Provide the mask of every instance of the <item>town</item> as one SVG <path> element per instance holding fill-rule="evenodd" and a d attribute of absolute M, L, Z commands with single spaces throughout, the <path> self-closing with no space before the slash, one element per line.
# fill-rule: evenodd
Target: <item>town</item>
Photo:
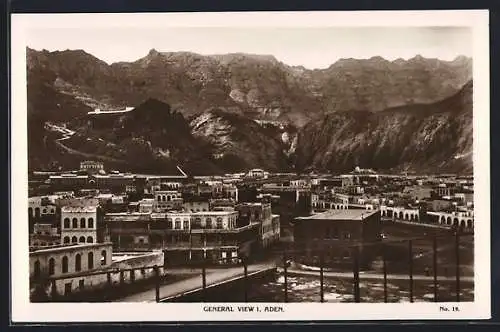
<path fill-rule="evenodd" d="M 113 300 L 131 299 L 138 290 L 129 284 L 141 284 L 141 291 L 154 288 L 149 280 L 164 278 L 167 287 L 169 283 L 175 285 L 175 272 L 201 267 L 225 272 L 230 279 L 238 274 L 242 265 L 255 267 L 255 272 L 262 268 L 284 268 L 281 259 L 284 252 L 289 254 L 290 268 L 310 273 L 319 265 L 337 273 L 351 270 L 353 257 L 360 257 L 359 268 L 375 274 L 383 245 L 392 245 L 389 256 L 384 259 L 396 274 L 406 270 L 407 248 L 398 247 L 398 241 L 412 240 L 412 272 L 430 278 L 431 271 L 448 278 L 454 268 L 448 247 L 455 242 L 453 234 L 473 235 L 474 229 L 474 192 L 473 177 L 452 175 L 380 174 L 373 170 L 358 167 L 345 174 L 316 174 L 272 173 L 259 169 L 221 176 L 199 176 L 186 174 L 179 165 L 177 174 L 167 176 L 127 173 L 107 169 L 102 161 L 84 160 L 78 170 L 63 172 L 34 172 L 29 175 L 28 217 L 29 221 L 30 281 L 32 301 L 48 301 L 95 293 L 102 300 L 108 286 L 116 284 L 125 285 Z M 472 235 L 461 249 L 460 275 L 473 275 Z M 444 235 L 440 243 L 440 261 L 433 264 L 428 259 L 432 241 Z"/>

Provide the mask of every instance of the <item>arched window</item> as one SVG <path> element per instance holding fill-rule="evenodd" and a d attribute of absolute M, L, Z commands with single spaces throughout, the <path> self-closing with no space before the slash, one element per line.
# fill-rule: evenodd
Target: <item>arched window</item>
<path fill-rule="evenodd" d="M 454 218 L 453 223 L 454 226 L 458 226 L 458 219 L 456 218 Z"/>
<path fill-rule="evenodd" d="M 221 217 L 218 217 L 216 220 L 217 228 L 222 229 L 223 227 L 223 221 Z"/>
<path fill-rule="evenodd" d="M 54 258 L 50 258 L 49 261 L 49 275 L 54 275 L 55 273 L 55 260 Z"/>
<path fill-rule="evenodd" d="M 88 228 L 94 228 L 94 220 L 91 216 L 91 218 L 88 218 Z"/>
<path fill-rule="evenodd" d="M 189 229 L 189 221 L 188 219 L 184 219 L 183 222 L 183 229 Z"/>
<path fill-rule="evenodd" d="M 158 195 L 157 197 L 157 201 L 160 202 L 161 200 L 161 195 Z"/>
<path fill-rule="evenodd" d="M 75 257 L 75 271 L 77 272 L 81 271 L 81 255 L 79 254 L 78 253 Z"/>
<path fill-rule="evenodd" d="M 171 197 L 169 194 L 167 197 L 167 201 L 171 201 Z"/>
<path fill-rule="evenodd" d="M 73 243 L 77 243 L 78 241 L 77 237 L 75 236 L 73 236 L 72 239 L 71 243 L 72 242 Z"/>
<path fill-rule="evenodd" d="M 107 257 L 106 257 L 107 255 L 106 250 L 103 250 L 101 253 L 101 265 L 106 265 L 107 263 Z"/>
<path fill-rule="evenodd" d="M 206 227 L 208 228 L 212 228 L 212 221 L 210 217 L 209 217 L 207 218 L 206 219 Z"/>
<path fill-rule="evenodd" d="M 45 207 L 42 211 L 43 214 L 47 214 L 47 210 Z"/>
<path fill-rule="evenodd" d="M 85 243 L 85 237 L 83 236 L 82 235 L 79 239 L 79 243 Z"/>
<path fill-rule="evenodd" d="M 181 222 L 180 218 L 176 218 L 175 221 L 175 229 L 181 229 Z"/>
<path fill-rule="evenodd" d="M 62 273 L 67 273 L 68 271 L 68 257 L 66 256 L 65 255 L 62 259 Z"/>
<path fill-rule="evenodd" d="M 41 208 L 37 207 L 35 209 L 35 217 L 38 218 L 40 217 L 40 209 Z"/>
<path fill-rule="evenodd" d="M 197 217 L 198 218 L 195 218 L 194 226 L 196 226 L 193 228 L 201 228 L 201 218 Z"/>
<path fill-rule="evenodd" d="M 78 228 L 78 222 L 77 218 L 73 218 L 72 221 L 72 227 L 74 228 Z"/>
<path fill-rule="evenodd" d="M 93 252 L 89 252 L 88 255 L 88 269 L 93 269 L 94 267 L 94 259 Z"/>
<path fill-rule="evenodd" d="M 408 217 L 408 213 L 407 215 L 406 213 L 404 219 L 406 220 L 410 219 Z"/>
<path fill-rule="evenodd" d="M 36 260 L 34 264 L 34 277 L 36 278 L 40 277 L 41 272 L 40 265 L 40 261 L 38 260 Z"/>
<path fill-rule="evenodd" d="M 173 226 L 172 222 L 172 218 L 167 218 L 167 227 L 168 229 L 172 229 Z"/>
<path fill-rule="evenodd" d="M 28 213 L 29 217 L 33 217 L 33 208 L 29 207 L 28 209 Z"/>
<path fill-rule="evenodd" d="M 63 227 L 66 228 L 70 228 L 70 220 L 69 218 L 65 218 L 64 221 L 64 223 Z"/>
<path fill-rule="evenodd" d="M 85 220 L 86 222 L 85 218 L 81 218 L 80 221 L 80 228 L 86 228 L 86 224 Z"/>
<path fill-rule="evenodd" d="M 402 219 L 403 219 L 403 212 L 399 212 L 399 218 Z"/>
<path fill-rule="evenodd" d="M 70 237 L 69 236 L 65 236 L 64 239 L 64 243 L 67 243 L 65 244 L 70 243 Z"/>
<path fill-rule="evenodd" d="M 451 225 L 451 217 L 448 217 L 447 220 L 447 224 L 450 225 Z"/>
<path fill-rule="evenodd" d="M 92 236 L 88 236 L 87 239 L 87 243 L 93 243 L 93 237 Z"/>

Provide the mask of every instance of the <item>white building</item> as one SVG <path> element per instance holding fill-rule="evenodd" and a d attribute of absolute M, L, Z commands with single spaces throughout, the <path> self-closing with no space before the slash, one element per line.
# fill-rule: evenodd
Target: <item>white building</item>
<path fill-rule="evenodd" d="M 61 243 L 65 244 L 72 243 L 95 243 L 97 240 L 97 206 L 86 206 L 82 207 L 68 206 L 61 207 Z"/>
<path fill-rule="evenodd" d="M 251 169 L 246 175 L 247 177 L 254 178 L 267 178 L 269 174 L 270 173 L 263 171 L 265 170 L 259 169 Z"/>

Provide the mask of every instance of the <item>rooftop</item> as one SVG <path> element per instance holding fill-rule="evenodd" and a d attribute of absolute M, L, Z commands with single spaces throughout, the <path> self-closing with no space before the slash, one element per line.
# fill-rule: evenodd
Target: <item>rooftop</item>
<path fill-rule="evenodd" d="M 355 209 L 349 209 L 345 210 L 330 210 L 320 213 L 305 217 L 298 217 L 294 219 L 301 220 L 351 220 L 353 221 L 358 220 L 360 221 L 378 212 L 373 210 Z"/>
<path fill-rule="evenodd" d="M 108 242 L 104 243 L 82 244 L 63 244 L 46 248 L 36 249 L 34 249 L 30 250 L 30 255 L 34 254 L 38 255 L 39 254 L 50 254 L 63 252 L 84 249 L 96 248 L 105 246 L 107 247 L 111 247 L 112 243 L 111 242 Z"/>
<path fill-rule="evenodd" d="M 61 210 L 63 212 L 96 212 L 97 208 L 96 206 L 63 206 Z"/>

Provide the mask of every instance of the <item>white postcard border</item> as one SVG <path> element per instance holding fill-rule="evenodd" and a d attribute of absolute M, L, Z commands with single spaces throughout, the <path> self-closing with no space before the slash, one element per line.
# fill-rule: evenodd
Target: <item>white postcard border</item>
<path fill-rule="evenodd" d="M 13 322 L 82 322 L 147 321 L 166 322 L 200 321 L 319 320 L 397 320 L 416 319 L 420 320 L 463 319 L 487 319 L 491 317 L 490 253 L 490 237 L 489 88 L 489 38 L 488 11 L 469 11 L 354 12 L 298 12 L 222 13 L 68 14 L 13 14 L 11 22 L 11 95 L 12 99 L 11 120 L 11 269 L 12 276 L 11 293 L 11 317 Z M 38 304 L 29 302 L 28 240 L 27 207 L 27 140 L 26 37 L 29 30 L 38 27 L 89 27 L 121 27 L 125 26 L 146 27 L 215 27 L 272 26 L 286 27 L 357 26 L 454 26 L 471 27 L 473 31 L 474 122 L 473 127 L 474 150 L 475 212 L 475 301 L 471 303 L 389 303 L 385 304 L 353 303 L 274 303 L 269 305 L 282 307 L 285 312 L 277 313 L 262 312 L 243 313 L 237 311 L 237 304 L 231 304 L 236 312 L 208 312 L 203 309 L 210 304 L 198 303 L 165 303 L 161 304 L 131 303 L 61 303 Z M 459 311 L 443 312 L 440 307 L 459 307 Z M 245 305 L 263 308 L 267 305 L 254 303 Z"/>

